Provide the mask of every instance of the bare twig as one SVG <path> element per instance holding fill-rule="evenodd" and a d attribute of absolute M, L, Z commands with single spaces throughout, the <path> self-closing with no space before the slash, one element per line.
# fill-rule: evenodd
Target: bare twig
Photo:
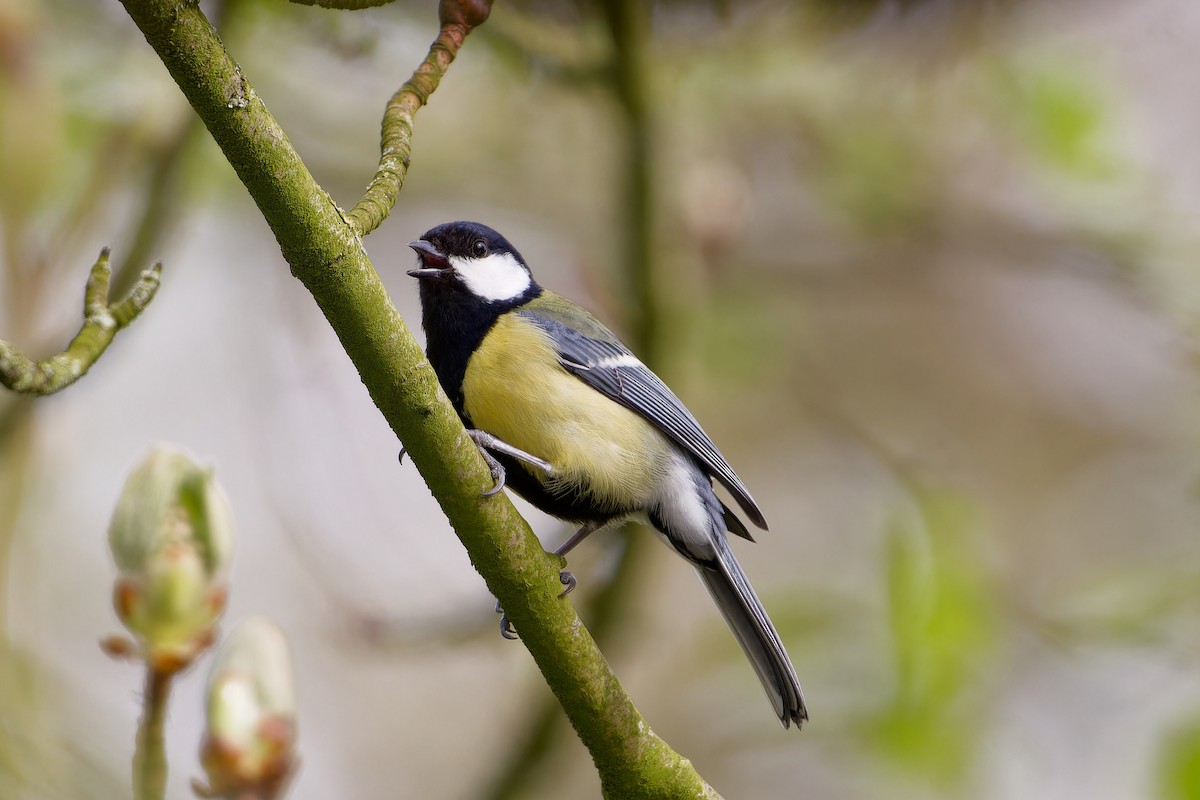
<path fill-rule="evenodd" d="M 346 216 L 347 220 L 360 236 L 367 235 L 381 224 L 394 206 L 408 169 L 411 154 L 413 117 L 418 109 L 426 103 L 471 30 L 484 22 L 490 13 L 491 0 L 469 0 L 450 2 L 443 0 L 439 5 L 440 30 L 425 59 L 409 79 L 388 101 L 382 122 L 381 157 L 377 171 L 364 196 Z"/>
<path fill-rule="evenodd" d="M 145 694 L 143 700 L 143 712 L 138 731 L 133 766 L 134 797 L 138 800 L 160 800 L 165 797 L 167 766 L 164 744 L 164 725 L 168 700 L 174 672 L 157 668 L 148 662 L 146 673 Z"/>
<path fill-rule="evenodd" d="M 160 284 L 161 264 L 157 264 L 144 272 L 129 294 L 115 305 L 110 305 L 108 296 L 110 275 L 109 250 L 105 248 L 92 268 L 85 288 L 84 323 L 65 351 L 35 363 L 4 340 L 0 340 L 0 383 L 14 391 L 28 394 L 47 395 L 60 391 L 81 378 L 100 357 L 111 343 L 117 332 L 133 321 L 153 298 Z"/>

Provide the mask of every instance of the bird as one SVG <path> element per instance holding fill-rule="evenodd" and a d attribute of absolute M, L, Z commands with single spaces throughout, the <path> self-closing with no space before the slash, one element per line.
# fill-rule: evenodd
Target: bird
<path fill-rule="evenodd" d="M 416 252 L 419 266 L 406 274 L 417 278 L 427 356 L 441 385 L 492 470 L 496 492 L 504 484 L 544 512 L 581 527 L 554 552 L 562 557 L 594 531 L 624 520 L 645 521 L 668 546 L 693 565 L 752 666 L 784 728 L 801 725 L 809 717 L 799 681 L 781 638 L 729 546 L 729 533 L 754 541 L 742 520 L 714 493 L 713 480 L 725 487 L 749 521 L 765 531 L 768 525 L 757 503 L 704 430 L 675 394 L 589 311 L 539 285 L 521 254 L 498 231 L 477 222 L 455 221 L 433 227 L 408 245 Z M 573 589 L 575 578 L 563 572 L 563 582 Z"/>

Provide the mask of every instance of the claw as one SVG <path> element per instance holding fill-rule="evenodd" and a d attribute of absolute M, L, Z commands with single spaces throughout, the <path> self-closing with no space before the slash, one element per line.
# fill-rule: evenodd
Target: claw
<path fill-rule="evenodd" d="M 515 629 L 500 605 L 498 600 L 495 606 L 495 612 L 502 615 L 499 622 L 500 632 L 502 637 L 508 640 L 516 640 L 520 638 L 516 633 Z"/>
<path fill-rule="evenodd" d="M 495 612 L 501 615 L 499 625 L 501 636 L 508 640 L 518 640 L 519 637 L 498 600 L 495 605 Z M 559 574 L 559 580 L 566 588 L 559 594 L 559 598 L 564 597 L 576 588 L 577 580 L 571 571 L 562 570 Z"/>
<path fill-rule="evenodd" d="M 504 487 L 506 482 L 506 472 L 504 468 L 497 459 L 484 449 L 480 448 L 479 451 L 485 462 L 488 466 L 494 483 L 492 488 L 482 493 L 481 497 L 490 497 L 495 495 L 501 491 Z"/>
<path fill-rule="evenodd" d="M 398 463 L 403 464 L 404 457 L 406 453 L 406 449 L 402 446 L 400 449 L 398 456 Z"/>

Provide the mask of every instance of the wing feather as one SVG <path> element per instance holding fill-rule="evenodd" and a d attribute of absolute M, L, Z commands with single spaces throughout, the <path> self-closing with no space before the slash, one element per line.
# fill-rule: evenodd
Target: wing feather
<path fill-rule="evenodd" d="M 746 515 L 759 527 L 766 529 L 766 521 L 748 490 L 692 415 L 664 382 L 639 360 L 605 327 L 582 309 L 555 303 L 549 306 L 536 300 L 516 312 L 527 317 L 550 335 L 565 369 L 600 392 L 642 416 L 697 459 L 706 472 L 728 489 Z"/>

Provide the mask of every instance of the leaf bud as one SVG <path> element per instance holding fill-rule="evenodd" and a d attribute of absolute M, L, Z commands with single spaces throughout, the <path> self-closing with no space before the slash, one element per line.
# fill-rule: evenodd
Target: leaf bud
<path fill-rule="evenodd" d="M 275 624 L 263 617 L 254 617 L 243 622 L 220 648 L 209 676 L 207 691 L 207 729 L 201 752 L 201 759 L 210 784 L 198 790 L 208 796 L 270 798 L 280 796 L 296 765 L 293 753 L 296 734 L 296 700 L 290 651 L 285 636 Z"/>
<path fill-rule="evenodd" d="M 224 608 L 227 591 L 227 574 L 233 551 L 233 522 L 228 501 L 208 468 L 202 468 L 181 451 L 160 444 L 127 477 L 109 527 L 109 545 L 119 571 L 113 598 L 117 615 L 138 640 L 144 658 L 156 669 L 173 670 L 186 666 L 212 639 L 212 627 Z"/>

